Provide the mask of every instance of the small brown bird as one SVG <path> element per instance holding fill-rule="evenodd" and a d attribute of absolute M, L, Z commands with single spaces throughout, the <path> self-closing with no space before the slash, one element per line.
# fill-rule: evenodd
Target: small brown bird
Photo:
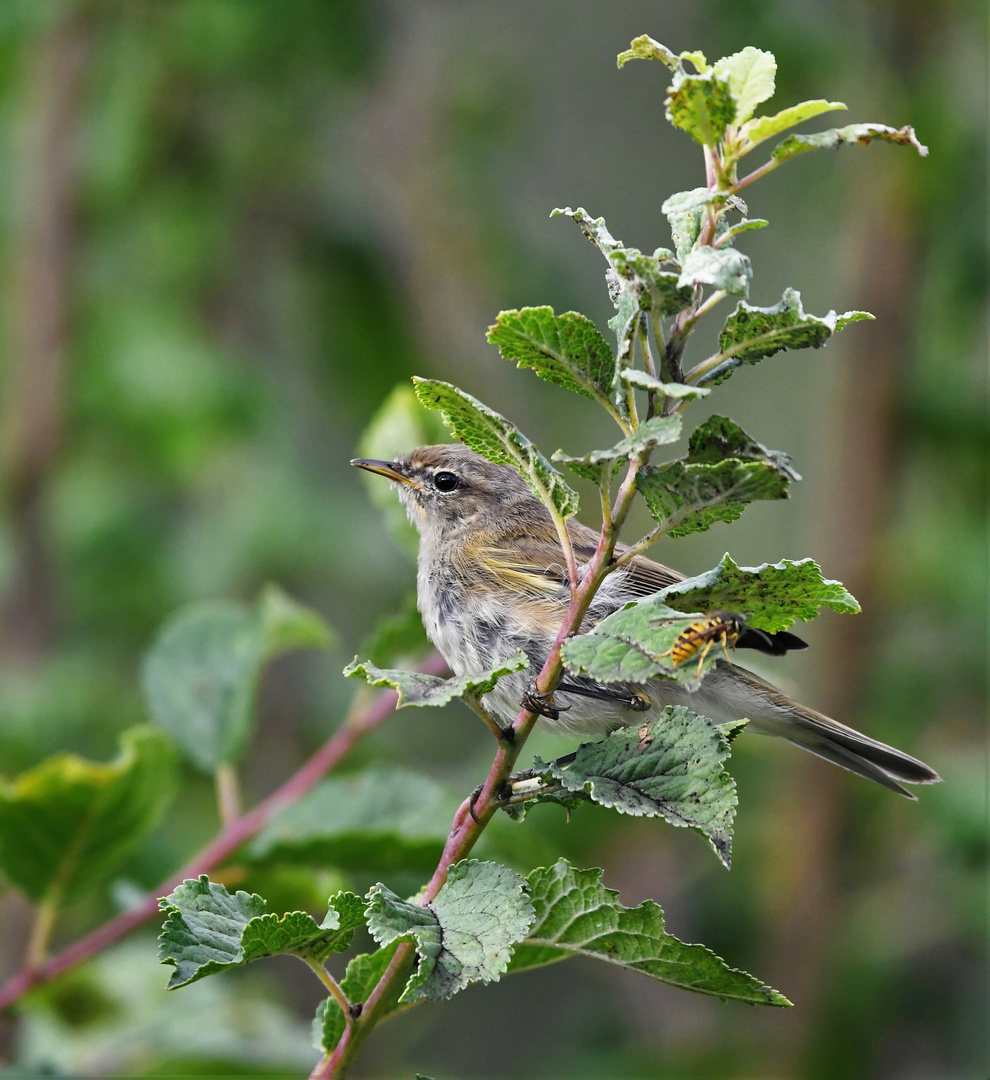
<path fill-rule="evenodd" d="M 521 648 L 530 659 L 530 670 L 504 677 L 484 699 L 485 707 L 505 724 L 515 719 L 534 673 L 542 668 L 564 619 L 570 593 L 563 553 L 550 514 L 512 467 L 491 463 L 462 445 L 424 446 L 393 462 L 356 459 L 351 464 L 391 479 L 420 537 L 418 568 L 418 604 L 427 634 L 456 675 L 486 671 Z M 642 723 L 645 711 L 658 712 L 667 705 L 684 705 L 719 722 L 749 718 L 749 731 L 779 736 L 815 754 L 912 799 L 901 783 L 931 784 L 941 779 L 928 765 L 798 703 L 743 667 L 720 660 L 693 693 L 670 679 L 654 678 L 643 686 L 597 682 L 586 676 L 567 674 L 553 695 L 560 716 L 540 720 L 558 730 L 599 737 L 622 726 Z M 624 604 L 685 579 L 683 574 L 640 556 L 606 577 L 581 627 L 586 631 Z M 736 648 L 752 648 L 778 655 L 806 644 L 790 633 L 769 634 L 740 625 Z M 571 519 L 566 524 L 579 566 L 589 563 L 597 546 L 598 534 Z"/>

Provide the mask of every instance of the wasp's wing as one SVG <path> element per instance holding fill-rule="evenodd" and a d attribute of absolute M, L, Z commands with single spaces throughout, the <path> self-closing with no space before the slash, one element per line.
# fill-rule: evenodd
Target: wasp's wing
<path fill-rule="evenodd" d="M 734 647 L 756 650 L 769 655 L 780 656 L 786 655 L 790 651 L 808 648 L 808 643 L 796 635 L 786 631 L 772 633 L 746 626 Z"/>

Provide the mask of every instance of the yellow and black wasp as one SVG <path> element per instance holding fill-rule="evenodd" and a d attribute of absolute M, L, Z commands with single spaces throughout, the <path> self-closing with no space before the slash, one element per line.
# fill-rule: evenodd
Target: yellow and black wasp
<path fill-rule="evenodd" d="M 694 658 L 700 651 L 697 672 L 700 676 L 703 663 L 712 647 L 717 643 L 721 646 L 727 662 L 731 663 L 728 650 L 735 647 L 752 648 L 774 655 L 783 655 L 790 649 L 806 648 L 806 643 L 792 634 L 784 632 L 770 633 L 746 625 L 746 617 L 722 610 L 718 610 L 693 623 L 680 632 L 670 648 L 659 656 L 670 656 L 675 667 Z"/>

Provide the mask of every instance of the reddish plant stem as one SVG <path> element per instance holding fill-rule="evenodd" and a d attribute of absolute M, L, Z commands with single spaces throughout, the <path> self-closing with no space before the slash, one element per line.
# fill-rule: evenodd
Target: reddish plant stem
<path fill-rule="evenodd" d="M 468 856 L 500 804 L 500 794 L 513 769 L 525 742 L 540 717 L 524 706 L 511 726 L 512 735 L 500 741 L 490 772 L 477 797 L 463 802 L 455 814 L 441 859 L 420 900 L 424 906 L 435 898 L 445 883 L 450 867 Z M 539 694 L 549 693 L 558 685 L 563 671 L 561 648 L 567 638 L 577 633 L 600 585 L 612 568 L 612 557 L 619 533 L 631 507 L 636 489 L 635 482 L 641 459 L 630 460 L 630 466 L 617 494 L 611 524 L 603 524 L 596 551 L 585 569 L 579 585 L 573 589 L 567 613 L 546 661 L 535 681 L 535 691 Z M 363 1006 L 360 1017 L 344 1031 L 332 1054 L 321 1059 L 310 1075 L 310 1080 L 339 1080 L 347 1074 L 360 1048 L 375 1027 L 390 1011 L 400 995 L 415 962 L 415 947 L 410 943 L 401 943 L 390 964 Z"/>
<path fill-rule="evenodd" d="M 159 897 L 167 895 L 185 880 L 212 871 L 255 835 L 282 809 L 298 800 L 345 758 L 359 741 L 385 721 L 394 711 L 397 698 L 395 691 L 389 690 L 378 694 L 368 706 L 340 727 L 302 767 L 258 805 L 223 828 L 218 835 L 178 871 L 144 896 L 136 905 L 107 922 L 38 966 L 22 969 L 0 988 L 0 1013 L 37 984 L 51 980 L 121 939 L 157 914 Z M 416 669 L 425 674 L 441 675 L 448 667 L 438 653 L 433 653 Z"/>

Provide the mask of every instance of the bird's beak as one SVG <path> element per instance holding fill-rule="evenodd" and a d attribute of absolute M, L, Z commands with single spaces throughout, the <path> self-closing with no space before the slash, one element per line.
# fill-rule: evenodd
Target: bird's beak
<path fill-rule="evenodd" d="M 350 463 L 354 466 L 385 477 L 395 482 L 418 487 L 417 483 L 399 472 L 395 463 L 381 460 L 369 459 L 352 459 Z"/>

